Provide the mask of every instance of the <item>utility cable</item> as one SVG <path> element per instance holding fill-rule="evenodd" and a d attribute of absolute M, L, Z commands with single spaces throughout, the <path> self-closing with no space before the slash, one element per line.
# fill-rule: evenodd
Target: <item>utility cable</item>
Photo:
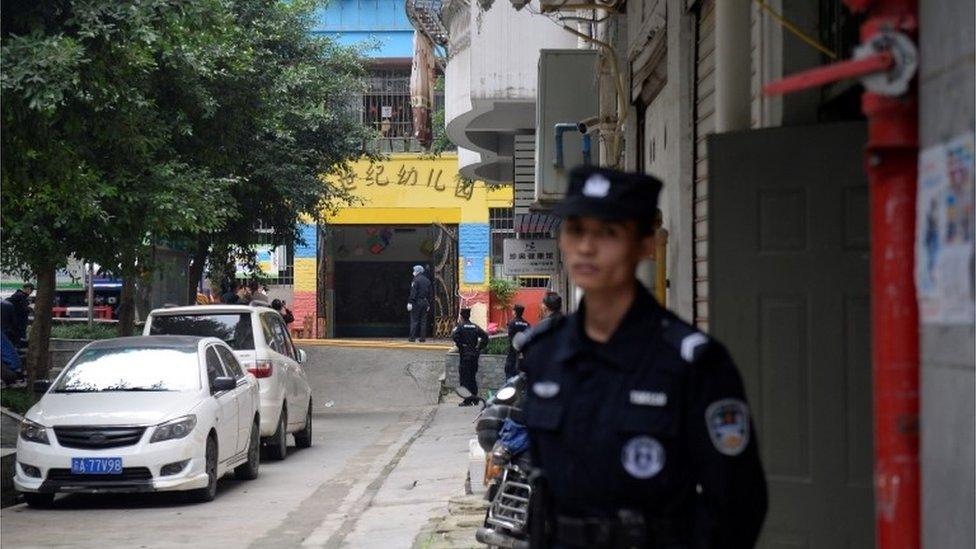
<path fill-rule="evenodd" d="M 812 47 L 834 60 L 838 57 L 836 53 L 808 35 L 767 4 L 764 0 L 754 0 L 754 2 L 774 20 L 802 41 Z"/>

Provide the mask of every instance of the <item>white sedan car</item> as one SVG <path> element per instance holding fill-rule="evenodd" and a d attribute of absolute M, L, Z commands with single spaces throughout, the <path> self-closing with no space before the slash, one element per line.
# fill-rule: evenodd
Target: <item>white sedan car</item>
<path fill-rule="evenodd" d="M 187 335 L 219 338 L 232 348 L 236 356 L 245 368 L 257 378 L 260 389 L 260 433 L 269 458 L 281 460 L 287 456 L 287 436 L 293 433 L 297 447 L 306 448 L 312 445 L 312 395 L 303 364 L 306 359 L 305 352 L 295 348 L 283 318 L 277 311 L 262 305 L 204 305 L 153 310 L 145 322 L 144 335 Z"/>
<path fill-rule="evenodd" d="M 227 345 L 216 338 L 162 336 L 149 338 L 143 336 L 96 341 L 81 349 L 53 383 L 37 382 L 48 390 L 26 414 L 18 437 L 15 485 L 31 506 L 49 506 L 58 492 L 95 493 L 174 491 L 188 490 L 195 501 L 209 501 L 215 498 L 218 478 L 233 470 L 239 478 L 254 479 L 258 474 L 260 458 L 258 387 L 253 375 L 246 374 Z"/>

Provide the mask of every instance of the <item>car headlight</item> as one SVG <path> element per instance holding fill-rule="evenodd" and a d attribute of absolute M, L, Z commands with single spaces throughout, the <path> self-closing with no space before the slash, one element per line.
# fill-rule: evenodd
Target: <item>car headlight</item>
<path fill-rule="evenodd" d="M 42 444 L 49 444 L 46 428 L 38 423 L 26 419 L 22 421 L 20 427 L 20 436 L 25 440 Z"/>
<path fill-rule="evenodd" d="M 194 429 L 197 421 L 196 416 L 191 414 L 161 424 L 156 426 L 150 441 L 152 443 L 168 440 L 184 438 Z"/>

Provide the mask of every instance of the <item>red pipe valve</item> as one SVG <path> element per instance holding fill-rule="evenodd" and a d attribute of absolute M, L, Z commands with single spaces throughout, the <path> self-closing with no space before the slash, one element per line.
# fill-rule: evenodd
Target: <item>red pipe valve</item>
<path fill-rule="evenodd" d="M 918 63 L 917 50 L 910 38 L 902 33 L 893 31 L 884 31 L 873 36 L 855 49 L 853 59 L 839 62 L 805 71 L 768 84 L 764 88 L 764 95 L 778 95 L 791 93 L 851 78 L 859 78 L 866 89 L 871 92 L 887 96 L 898 96 L 907 92 L 909 84 L 917 71 Z"/>

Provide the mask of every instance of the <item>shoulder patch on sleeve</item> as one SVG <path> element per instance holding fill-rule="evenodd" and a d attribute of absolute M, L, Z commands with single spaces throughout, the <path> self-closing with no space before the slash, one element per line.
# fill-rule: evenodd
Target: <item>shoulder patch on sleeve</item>
<path fill-rule="evenodd" d="M 728 398 L 712 402 L 707 408 L 705 414 L 706 425 L 712 444 L 719 453 L 730 457 L 740 455 L 749 443 L 750 435 L 750 428 L 749 409 L 744 401 L 733 398 Z"/>

